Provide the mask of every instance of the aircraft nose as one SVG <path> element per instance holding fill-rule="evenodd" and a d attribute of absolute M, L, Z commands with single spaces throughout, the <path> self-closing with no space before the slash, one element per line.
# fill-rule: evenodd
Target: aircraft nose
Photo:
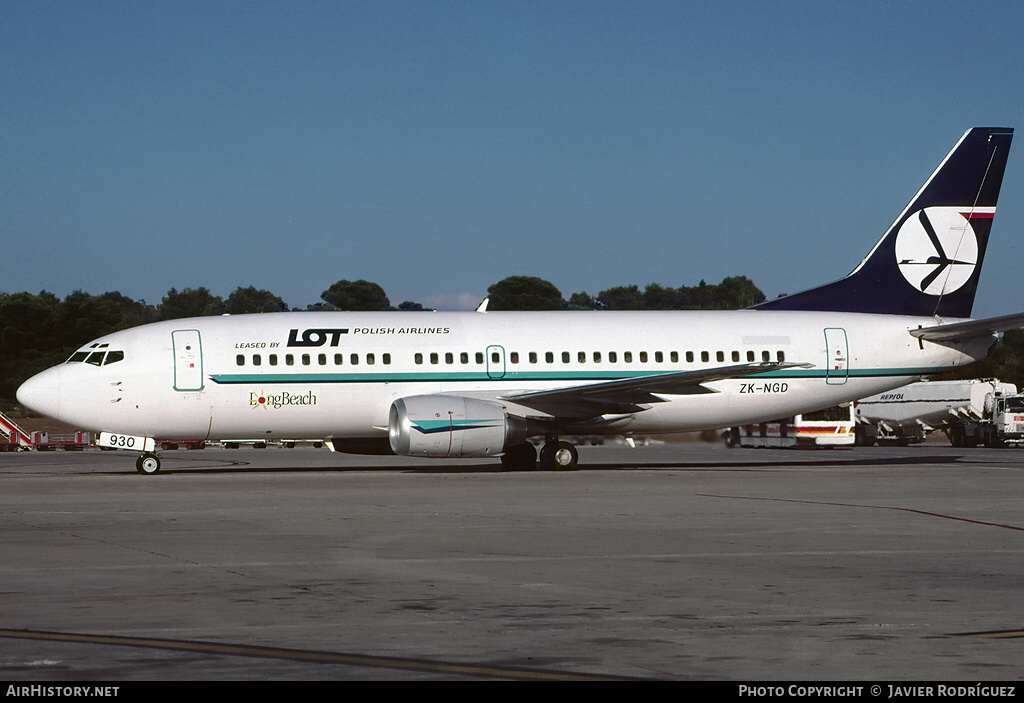
<path fill-rule="evenodd" d="M 61 367 L 57 366 L 43 371 L 25 381 L 16 391 L 16 397 L 19 403 L 40 414 L 50 417 L 58 417 L 60 408 L 60 385 Z"/>

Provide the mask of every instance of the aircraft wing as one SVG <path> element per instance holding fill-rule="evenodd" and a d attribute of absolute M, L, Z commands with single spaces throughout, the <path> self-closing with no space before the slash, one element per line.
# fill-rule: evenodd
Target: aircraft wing
<path fill-rule="evenodd" d="M 583 419 L 606 414 L 634 413 L 644 410 L 648 404 L 666 402 L 660 395 L 686 395 L 718 392 L 703 385 L 710 382 L 743 377 L 791 368 L 808 368 L 814 364 L 790 362 L 764 362 L 734 365 L 703 370 L 665 373 L 555 389 L 503 395 L 500 399 L 535 409 L 554 416 L 571 419 Z"/>
<path fill-rule="evenodd" d="M 1010 315 L 948 324 L 910 330 L 910 334 L 917 338 L 935 342 L 961 341 L 996 334 L 1011 329 L 1024 328 L 1024 312 Z"/>

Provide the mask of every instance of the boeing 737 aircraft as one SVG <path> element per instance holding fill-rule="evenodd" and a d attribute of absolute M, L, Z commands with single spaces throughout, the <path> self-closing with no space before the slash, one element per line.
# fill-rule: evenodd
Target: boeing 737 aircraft
<path fill-rule="evenodd" d="M 567 434 L 634 435 L 700 430 L 766 421 L 869 396 L 985 357 L 1003 330 L 1024 326 L 1024 313 L 983 320 L 969 320 L 1012 136 L 1011 128 L 975 128 L 966 132 L 860 265 L 840 281 L 738 311 L 594 312 L 298 312 L 180 319 L 150 324 L 100 337 L 77 350 L 65 363 L 37 374 L 18 388 L 18 401 L 35 411 L 99 433 L 100 445 L 138 451 L 137 470 L 154 474 L 161 466 L 155 450 L 159 440 L 324 440 L 332 450 L 430 457 L 499 457 L 506 468 L 535 468 L 539 457 L 528 437 L 545 437 L 539 460 L 541 468 L 573 468 L 578 459 L 575 447 L 559 438 Z M 826 232 L 819 236 L 832 252 L 849 248 Z"/>

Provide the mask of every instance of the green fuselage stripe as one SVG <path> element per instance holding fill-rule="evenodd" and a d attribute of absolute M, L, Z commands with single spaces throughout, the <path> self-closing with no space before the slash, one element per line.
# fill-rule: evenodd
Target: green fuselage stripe
<path fill-rule="evenodd" d="M 273 384 L 314 383 L 319 384 L 428 382 L 432 383 L 504 381 L 530 382 L 577 381 L 609 381 L 633 378 L 657 378 L 658 376 L 693 369 L 675 369 L 655 372 L 643 371 L 574 371 L 570 372 L 508 371 L 502 376 L 489 375 L 485 370 L 461 372 L 450 371 L 399 373 L 385 371 L 370 373 L 348 373 L 326 372 L 211 374 L 211 380 L 219 384 Z M 905 376 L 914 376 L 937 373 L 947 369 L 927 368 L 899 368 L 853 369 L 845 371 L 831 371 L 824 369 L 789 369 L 752 375 L 746 378 L 801 379 L 826 378 L 859 378 Z"/>

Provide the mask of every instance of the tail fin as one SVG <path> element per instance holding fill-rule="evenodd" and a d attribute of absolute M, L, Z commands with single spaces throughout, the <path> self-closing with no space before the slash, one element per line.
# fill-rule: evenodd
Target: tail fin
<path fill-rule="evenodd" d="M 1010 128 L 974 128 L 967 131 L 885 234 L 859 266 L 845 278 L 830 284 L 753 306 L 758 309 L 858 312 L 951 317 L 970 317 L 1013 132 Z"/>

